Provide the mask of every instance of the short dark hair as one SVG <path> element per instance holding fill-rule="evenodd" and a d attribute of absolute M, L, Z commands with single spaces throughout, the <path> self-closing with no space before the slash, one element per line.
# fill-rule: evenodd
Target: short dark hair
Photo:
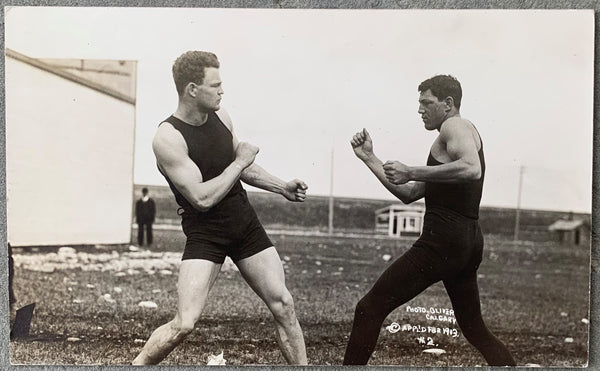
<path fill-rule="evenodd" d="M 450 75 L 436 75 L 422 82 L 418 87 L 418 91 L 422 93 L 430 89 L 432 93 L 439 100 L 443 100 L 449 96 L 453 98 L 455 107 L 460 110 L 462 95 L 462 91 L 460 83 L 456 78 Z"/>
<path fill-rule="evenodd" d="M 142 187 L 142 192 L 144 195 L 148 193 L 148 188 L 144 187 L 143 189 Z"/>
<path fill-rule="evenodd" d="M 176 59 L 172 67 L 172 72 L 176 88 L 179 96 L 182 96 L 185 88 L 188 83 L 193 82 L 202 85 L 205 74 L 205 68 L 208 67 L 219 68 L 220 64 L 215 54 L 203 51 L 187 51 Z"/>

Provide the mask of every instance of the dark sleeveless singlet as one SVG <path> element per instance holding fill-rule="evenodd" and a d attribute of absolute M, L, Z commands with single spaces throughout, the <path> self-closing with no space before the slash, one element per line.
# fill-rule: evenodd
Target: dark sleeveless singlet
<path fill-rule="evenodd" d="M 205 259 L 221 265 L 229 255 L 234 262 L 251 256 L 273 245 L 261 224 L 239 180 L 234 185 L 222 200 L 207 211 L 201 212 L 195 209 L 192 205 L 177 189 L 168 177 L 163 173 L 183 213 L 180 213 L 182 229 L 187 238 L 182 260 L 195 259 Z M 188 149 L 188 155 L 200 170 L 205 182 L 220 175 L 235 159 L 232 134 L 215 113 L 209 113 L 207 122 L 200 126 L 190 125 L 172 116 L 164 120 L 175 127 L 185 139 Z"/>
<path fill-rule="evenodd" d="M 485 171 L 485 163 L 483 151 L 483 144 L 481 141 L 481 147 L 478 153 L 481 166 L 481 176 L 478 180 L 461 183 L 445 183 L 427 182 L 425 185 L 425 204 L 428 211 L 440 208 L 453 211 L 468 218 L 474 219 L 478 219 L 479 213 L 479 207 L 482 193 Z M 430 151 L 427 161 L 427 166 L 435 166 L 443 164 L 434 158 Z"/>
<path fill-rule="evenodd" d="M 425 182 L 425 199 L 426 209 L 424 217 L 422 233 L 420 237 L 406 254 L 406 258 L 412 261 L 416 266 L 421 267 L 423 273 L 431 278 L 446 279 L 461 274 L 471 274 L 476 271 L 481 261 L 483 248 L 483 239 L 478 220 L 478 214 L 484 178 L 485 167 L 482 143 L 478 153 L 481 165 L 481 177 L 477 180 L 460 183 L 449 183 Z M 441 164 L 430 154 L 427 162 L 427 166 L 437 166 Z"/>
<path fill-rule="evenodd" d="M 203 181 L 207 181 L 220 175 L 235 159 L 235 154 L 233 149 L 232 136 L 231 132 L 222 122 L 215 112 L 211 112 L 208 116 L 207 122 L 200 126 L 195 126 L 188 124 L 173 116 L 167 118 L 162 122 L 168 122 L 180 131 L 186 142 L 188 149 L 188 155 L 198 167 L 202 173 Z M 199 213 L 181 193 L 177 189 L 165 173 L 163 173 L 174 195 L 179 206 L 183 209 L 184 213 L 191 214 L 195 214 Z M 236 195 L 243 191 L 243 187 L 238 179 L 224 199 L 226 199 Z M 206 213 L 214 213 L 220 207 L 222 207 L 223 199 L 222 201 Z"/>

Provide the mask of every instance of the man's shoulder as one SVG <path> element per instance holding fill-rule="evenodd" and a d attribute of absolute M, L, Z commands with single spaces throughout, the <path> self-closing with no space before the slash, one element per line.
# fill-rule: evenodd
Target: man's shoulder
<path fill-rule="evenodd" d="M 454 116 L 447 119 L 443 122 L 442 128 L 446 127 L 451 128 L 462 128 L 466 126 L 472 126 L 473 124 L 471 121 L 465 118 L 461 117 Z"/>
<path fill-rule="evenodd" d="M 228 113 L 224 108 L 219 109 L 221 110 L 215 111 L 215 113 L 217 116 L 226 127 L 231 131 L 233 131 L 233 124 L 231 118 Z"/>
<path fill-rule="evenodd" d="M 185 140 L 181 132 L 173 125 L 167 121 L 163 121 L 157 129 L 153 139 L 152 145 L 154 150 L 160 150 L 163 148 L 169 149 L 170 148 L 184 146 L 185 148 Z"/>
<path fill-rule="evenodd" d="M 470 120 L 460 117 L 451 117 L 444 122 L 440 129 L 440 133 L 442 136 L 451 135 L 457 134 L 466 131 L 470 131 L 476 128 Z"/>
<path fill-rule="evenodd" d="M 164 121 L 161 121 L 157 128 L 156 133 L 157 134 L 167 133 L 172 132 L 179 132 L 179 131 L 174 124 L 167 120 L 162 120 Z"/>

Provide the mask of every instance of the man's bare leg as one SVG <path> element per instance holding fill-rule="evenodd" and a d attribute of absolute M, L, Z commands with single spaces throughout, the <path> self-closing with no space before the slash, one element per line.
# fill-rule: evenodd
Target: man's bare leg
<path fill-rule="evenodd" d="M 282 353 L 288 364 L 307 365 L 307 358 L 304 340 L 301 328 L 296 317 L 293 300 L 285 285 L 285 278 L 283 268 L 278 254 L 273 246 L 253 256 L 241 260 L 236 263 L 242 275 L 249 285 L 266 304 L 274 316 L 278 334 L 278 340 Z"/>
<path fill-rule="evenodd" d="M 141 352 L 132 363 L 133 365 L 156 364 L 163 360 L 194 328 L 206 304 L 209 292 L 219 273 L 221 265 L 207 260 L 195 259 L 181 261 L 178 283 L 178 303 L 177 312 L 174 319 L 156 329 L 149 338 Z"/>

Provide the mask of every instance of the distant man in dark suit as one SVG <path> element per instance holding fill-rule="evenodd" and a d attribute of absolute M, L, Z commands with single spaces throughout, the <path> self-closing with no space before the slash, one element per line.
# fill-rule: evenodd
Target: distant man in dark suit
<path fill-rule="evenodd" d="M 138 225 L 138 245 L 143 245 L 144 235 L 144 229 L 146 232 L 146 240 L 148 245 L 151 245 L 153 241 L 152 226 L 155 219 L 155 214 L 156 210 L 154 201 L 149 197 L 147 188 L 142 188 L 142 198 L 136 202 L 136 221 Z"/>

